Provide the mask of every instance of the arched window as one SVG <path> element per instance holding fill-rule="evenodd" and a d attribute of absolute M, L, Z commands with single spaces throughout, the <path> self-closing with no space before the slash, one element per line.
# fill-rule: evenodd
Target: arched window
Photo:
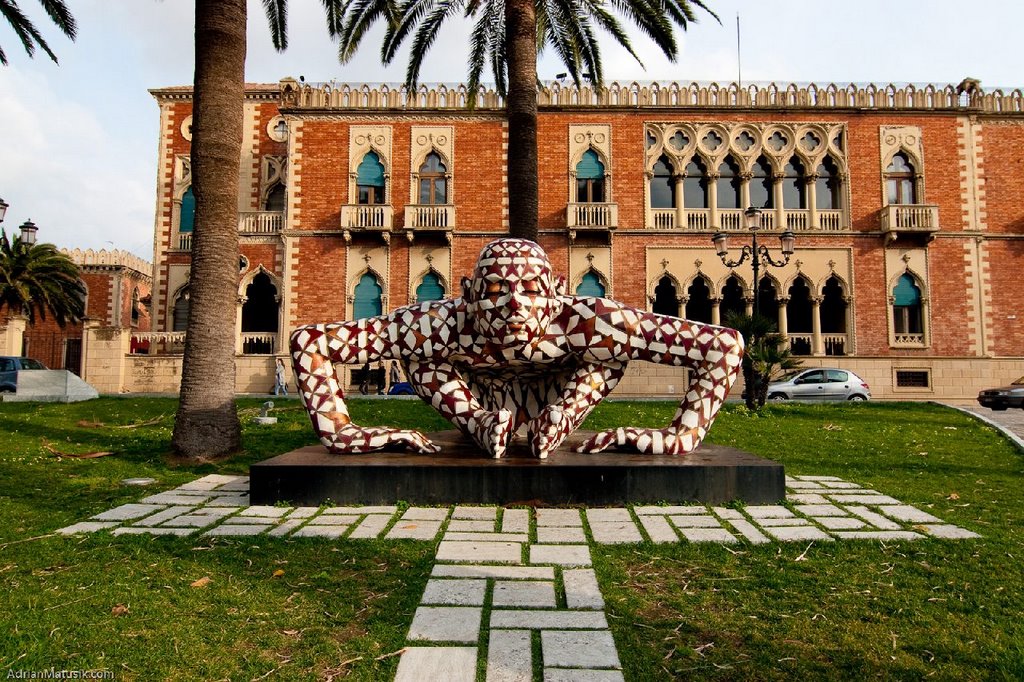
<path fill-rule="evenodd" d="M 752 169 L 753 172 L 749 187 L 750 206 L 757 208 L 773 208 L 772 172 L 770 164 L 764 156 L 760 156 L 755 162 Z"/>
<path fill-rule="evenodd" d="M 187 326 L 190 306 L 190 292 L 186 286 L 180 292 L 174 303 L 172 317 L 172 331 L 177 332 L 182 332 L 187 330 Z"/>
<path fill-rule="evenodd" d="M 672 167 L 667 157 L 662 155 L 652 169 L 654 174 L 650 184 L 650 207 L 657 209 L 675 208 L 675 197 Z"/>
<path fill-rule="evenodd" d="M 892 205 L 907 204 L 916 204 L 917 200 L 915 188 L 915 170 L 904 153 L 896 153 L 886 171 L 885 175 L 887 198 L 887 203 Z"/>
<path fill-rule="evenodd" d="M 759 315 L 777 323 L 778 317 L 778 300 L 776 288 L 774 283 L 770 278 L 762 277 L 757 290 L 759 311 Z"/>
<path fill-rule="evenodd" d="M 606 293 L 605 287 L 596 273 L 590 271 L 585 274 L 576 290 L 576 296 L 595 297 L 604 297 Z"/>
<path fill-rule="evenodd" d="M 805 170 L 803 164 L 794 156 L 784 167 L 783 190 L 783 207 L 787 209 L 803 209 L 807 208 L 806 197 Z"/>
<path fill-rule="evenodd" d="M 188 233 L 193 232 L 195 219 L 195 207 L 196 209 L 195 198 L 190 185 L 186 190 L 182 197 L 179 220 L 179 232 Z"/>
<path fill-rule="evenodd" d="M 837 166 L 830 157 L 826 157 L 816 170 L 815 190 L 816 208 L 822 210 L 841 209 L 841 183 Z"/>
<path fill-rule="evenodd" d="M 376 277 L 369 273 L 362 276 L 355 288 L 354 295 L 353 318 L 362 319 L 377 316 L 382 313 L 382 288 L 378 282 Z"/>
<path fill-rule="evenodd" d="M 742 316 L 746 314 L 746 303 L 744 299 L 742 284 L 736 276 L 730 276 L 722 288 L 722 300 L 720 304 L 720 319 L 723 324 L 727 324 L 732 314 Z"/>
<path fill-rule="evenodd" d="M 708 198 L 708 181 L 706 168 L 699 158 L 695 157 L 687 165 L 685 170 L 684 187 L 684 207 L 695 209 L 705 209 L 709 207 Z"/>
<path fill-rule="evenodd" d="M 671 277 L 665 275 L 661 279 L 655 289 L 655 299 L 653 305 L 653 312 L 657 314 L 679 317 L 680 308 L 679 303 L 679 297 L 674 283 Z"/>
<path fill-rule="evenodd" d="M 133 289 L 131 300 L 131 306 L 130 317 L 131 325 L 134 326 L 138 325 L 140 317 L 140 298 L 138 289 L 137 287 Z"/>
<path fill-rule="evenodd" d="M 820 308 L 821 326 L 822 333 L 829 334 L 839 334 L 846 333 L 847 303 L 844 296 L 842 284 L 838 277 L 834 275 L 827 280 L 823 290 L 823 300 Z"/>
<path fill-rule="evenodd" d="M 264 211 L 282 212 L 285 211 L 285 186 L 276 182 L 267 194 L 264 204 Z"/>
<path fill-rule="evenodd" d="M 385 203 L 385 181 L 384 168 L 377 153 L 370 151 L 364 156 L 357 169 L 357 203 L 363 205 L 380 205 Z"/>
<path fill-rule="evenodd" d="M 710 324 L 712 320 L 712 307 L 710 297 L 710 291 L 706 281 L 703 277 L 699 276 L 694 278 L 687 291 L 688 298 L 685 311 L 685 318 L 692 320 Z"/>
<path fill-rule="evenodd" d="M 802 277 L 795 280 L 789 289 L 789 300 L 786 305 L 786 311 L 787 327 L 790 334 L 805 335 L 811 334 L 813 330 L 811 296 L 811 292 L 806 280 Z M 806 337 L 792 339 L 791 350 L 794 355 L 811 355 L 811 340 Z"/>
<path fill-rule="evenodd" d="M 443 299 L 445 291 L 438 275 L 432 271 L 425 274 L 416 290 L 416 302 L 421 303 Z"/>
<path fill-rule="evenodd" d="M 447 169 L 437 152 L 430 152 L 419 169 L 419 192 L 418 199 L 420 204 L 440 205 L 447 204 Z"/>
<path fill-rule="evenodd" d="M 267 273 L 261 272 L 255 276 L 247 287 L 245 293 L 246 299 L 242 307 L 242 333 L 248 333 L 261 332 L 274 333 L 278 332 L 278 311 L 277 290 Z"/>
<path fill-rule="evenodd" d="M 914 279 L 910 274 L 904 274 L 899 279 L 893 290 L 893 313 L 894 333 L 899 334 L 923 334 L 922 316 L 921 292 Z"/>
<path fill-rule="evenodd" d="M 738 166 L 731 156 L 726 157 L 722 164 L 718 167 L 719 178 L 717 182 L 717 208 L 730 209 L 740 208 L 740 184 L 741 180 Z"/>
<path fill-rule="evenodd" d="M 583 155 L 576 168 L 577 194 L 577 203 L 605 203 L 605 169 L 596 152 L 588 149 Z"/>

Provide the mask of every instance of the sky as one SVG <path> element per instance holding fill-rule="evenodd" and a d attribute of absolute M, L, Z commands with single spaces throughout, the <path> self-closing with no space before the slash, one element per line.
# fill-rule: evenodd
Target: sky
<path fill-rule="evenodd" d="M 11 233 L 29 218 L 39 227 L 38 238 L 65 248 L 122 249 L 152 260 L 158 140 L 158 108 L 148 89 L 192 84 L 194 0 L 66 0 L 78 24 L 78 40 L 69 42 L 42 13 L 38 0 L 21 0 L 21 8 L 32 18 L 61 62 L 57 66 L 39 51 L 30 59 L 7 24 L 0 22 L 0 41 L 10 64 L 0 68 L 0 118 L 7 137 L 0 147 L 0 197 L 10 205 L 2 227 Z M 965 3 L 948 0 L 859 0 L 706 0 L 721 18 L 721 24 L 705 14 L 684 33 L 678 33 L 679 59 L 671 64 L 646 37 L 634 33 L 633 45 L 644 63 L 643 67 L 606 37 L 601 43 L 606 81 L 734 82 L 740 72 L 743 82 L 956 84 L 967 76 L 980 79 L 984 89 L 1024 87 L 1018 28 L 1024 23 L 1024 3 L 990 0 Z M 389 67 L 380 65 L 380 29 L 366 36 L 354 61 L 342 66 L 326 30 L 321 0 L 290 0 L 288 48 L 283 54 L 273 50 L 260 0 L 249 0 L 247 82 L 275 83 L 282 78 L 304 76 L 307 82 L 397 83 L 403 81 L 407 53 L 401 53 Z M 424 61 L 420 82 L 464 82 L 468 25 L 446 27 Z M 537 65 L 540 79 L 549 80 L 565 69 L 552 54 L 544 54 Z M 737 14 L 740 19 L 740 62 L 737 56 Z"/>

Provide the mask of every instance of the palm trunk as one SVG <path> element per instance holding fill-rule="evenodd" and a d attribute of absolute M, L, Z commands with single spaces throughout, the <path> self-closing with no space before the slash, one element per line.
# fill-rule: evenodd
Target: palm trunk
<path fill-rule="evenodd" d="M 535 0 L 505 0 L 506 35 L 506 51 L 508 75 L 508 91 L 507 108 L 509 141 L 507 166 L 508 170 L 509 217 L 511 235 L 536 241 L 538 229 L 538 186 L 536 58 L 537 52 Z"/>
<path fill-rule="evenodd" d="M 177 453 L 192 458 L 215 456 L 238 450 L 241 442 L 241 428 L 235 405 L 235 377 L 236 309 L 238 278 L 238 184 L 243 123 L 244 67 L 246 52 L 246 0 L 196 0 L 195 27 L 195 67 L 193 108 L 192 173 L 196 207 L 190 282 L 191 302 L 184 353 L 179 405 L 171 444 Z"/>

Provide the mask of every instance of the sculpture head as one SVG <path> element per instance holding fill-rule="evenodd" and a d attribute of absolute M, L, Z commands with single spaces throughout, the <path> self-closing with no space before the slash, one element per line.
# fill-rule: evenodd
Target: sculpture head
<path fill-rule="evenodd" d="M 552 275 L 550 261 L 542 248 L 534 242 L 517 238 L 504 238 L 492 242 L 485 246 L 479 257 L 471 279 L 463 281 L 466 310 L 476 330 L 486 340 L 501 346 L 521 347 L 540 338 L 557 312 L 559 289 L 559 281 Z"/>

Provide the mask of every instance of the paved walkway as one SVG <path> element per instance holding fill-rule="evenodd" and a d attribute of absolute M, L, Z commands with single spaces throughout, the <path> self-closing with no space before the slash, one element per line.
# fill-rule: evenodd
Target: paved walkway
<path fill-rule="evenodd" d="M 1019 449 L 1024 453 L 1024 409 L 1009 409 L 1001 411 L 996 411 L 976 405 L 971 406 L 955 405 L 947 405 L 947 406 L 973 415 L 1001 431 L 1009 439 L 1016 444 Z"/>
<path fill-rule="evenodd" d="M 56 532 L 63 534 L 102 532 L 124 535 L 323 537 L 330 540 L 405 539 L 439 541 L 434 567 L 412 620 L 395 682 L 472 682 L 477 679 L 478 660 L 485 660 L 486 682 L 531 682 L 535 665 L 542 669 L 545 682 L 610 682 L 623 680 L 619 658 L 604 610 L 604 603 L 590 553 L 605 544 L 701 542 L 761 544 L 783 542 L 944 539 L 971 539 L 979 536 L 878 491 L 831 476 L 794 476 L 786 478 L 786 504 L 735 508 L 695 504 L 584 509 L 543 508 L 531 509 L 486 506 L 410 507 L 400 511 L 397 506 L 297 507 L 248 505 L 248 477 L 211 475 L 106 511 Z"/>

